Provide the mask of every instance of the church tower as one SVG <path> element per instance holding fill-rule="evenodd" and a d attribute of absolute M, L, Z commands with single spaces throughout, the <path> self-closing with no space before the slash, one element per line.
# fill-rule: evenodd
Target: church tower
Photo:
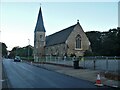
<path fill-rule="evenodd" d="M 45 53 L 45 33 L 46 31 L 44 27 L 44 23 L 43 20 L 41 7 L 40 7 L 38 16 L 36 26 L 34 32 L 34 61 L 36 62 L 40 60 L 40 58 L 44 57 Z"/>

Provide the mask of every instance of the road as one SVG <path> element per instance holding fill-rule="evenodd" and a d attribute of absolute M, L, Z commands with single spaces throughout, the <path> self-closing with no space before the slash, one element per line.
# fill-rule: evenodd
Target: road
<path fill-rule="evenodd" d="M 14 62 L 13 60 L 9 59 L 4 59 L 3 62 L 4 67 L 7 75 L 10 87 L 11 88 L 99 88 L 97 87 L 92 83 L 88 81 L 82 80 L 75 78 L 62 74 L 52 71 L 37 67 L 23 62 Z"/>

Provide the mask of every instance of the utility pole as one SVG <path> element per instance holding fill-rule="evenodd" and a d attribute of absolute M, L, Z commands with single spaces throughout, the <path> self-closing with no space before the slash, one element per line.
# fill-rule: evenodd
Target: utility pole
<path fill-rule="evenodd" d="M 29 59 L 29 49 L 30 43 L 30 39 L 28 39 L 28 61 Z"/>
<path fill-rule="evenodd" d="M 3 83 L 2 76 L 2 47 L 1 34 L 1 29 L 0 32 L 0 89 L 2 89 L 2 81 Z"/>
<path fill-rule="evenodd" d="M 0 62 L 2 59 L 2 46 L 1 35 L 1 29 L 0 31 Z"/>

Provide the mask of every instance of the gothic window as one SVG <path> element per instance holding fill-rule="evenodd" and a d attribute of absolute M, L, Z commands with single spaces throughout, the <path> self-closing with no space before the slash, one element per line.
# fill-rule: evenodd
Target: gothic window
<path fill-rule="evenodd" d="M 79 49 L 81 48 L 81 37 L 82 36 L 78 35 L 76 37 L 76 48 Z"/>
<path fill-rule="evenodd" d="M 40 35 L 40 39 L 42 39 L 42 35 Z"/>

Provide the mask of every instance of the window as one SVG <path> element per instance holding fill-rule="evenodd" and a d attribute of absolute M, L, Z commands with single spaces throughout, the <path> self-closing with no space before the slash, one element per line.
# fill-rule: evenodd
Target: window
<path fill-rule="evenodd" d="M 42 35 L 40 35 L 40 39 L 42 39 Z"/>
<path fill-rule="evenodd" d="M 44 36 L 42 35 L 40 35 L 40 41 L 44 41 Z"/>
<path fill-rule="evenodd" d="M 76 48 L 79 49 L 81 48 L 81 39 L 80 35 L 77 35 L 76 38 Z"/>

